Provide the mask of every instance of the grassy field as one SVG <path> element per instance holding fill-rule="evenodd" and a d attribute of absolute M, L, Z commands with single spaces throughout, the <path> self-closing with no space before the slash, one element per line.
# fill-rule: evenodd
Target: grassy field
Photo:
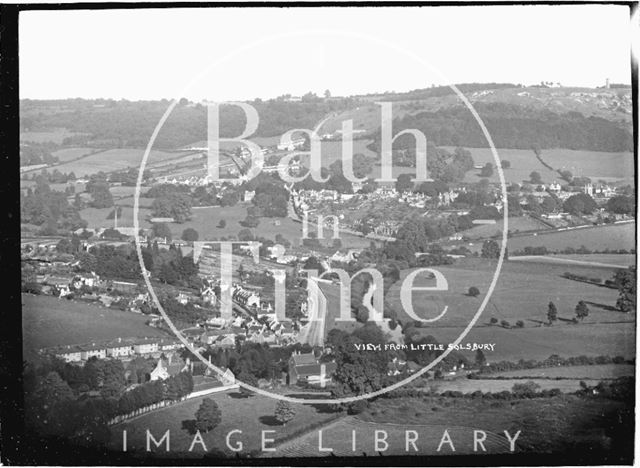
<path fill-rule="evenodd" d="M 114 219 L 107 219 L 107 217 L 112 210 L 113 212 L 113 207 L 109 208 L 86 208 L 80 211 L 81 217 L 88 222 L 88 228 L 91 229 L 113 227 L 114 223 Z M 128 206 L 123 206 L 121 214 L 118 218 L 118 227 L 133 227 L 133 208 Z M 150 228 L 152 224 L 146 221 L 147 216 L 150 215 L 150 208 L 144 208 L 142 204 L 146 204 L 145 200 L 141 199 L 141 207 L 139 210 L 139 223 L 141 228 Z"/>
<path fill-rule="evenodd" d="M 140 149 L 114 149 L 88 156 L 80 159 L 59 165 L 57 169 L 64 173 L 74 172 L 77 177 L 83 177 L 100 171 L 111 172 L 134 167 L 139 167 L 142 161 L 144 150 Z M 153 150 L 147 162 L 148 164 L 166 159 L 176 158 L 177 154 L 163 151 Z"/>
<path fill-rule="evenodd" d="M 490 377 L 519 377 L 544 378 L 565 377 L 577 379 L 608 379 L 635 375 L 635 366 L 628 364 L 603 364 L 601 365 L 565 366 L 531 369 L 525 369 L 492 373 L 491 372 Z"/>
<path fill-rule="evenodd" d="M 600 380 L 596 379 L 583 378 L 579 379 L 567 379 L 557 380 L 534 378 L 524 380 L 522 379 L 476 379 L 458 378 L 460 379 L 435 381 L 427 387 L 438 393 L 449 391 L 459 391 L 463 393 L 472 393 L 476 391 L 498 393 L 504 391 L 510 391 L 515 384 L 520 384 L 527 381 L 532 381 L 538 385 L 541 390 L 559 389 L 562 393 L 572 393 L 580 389 L 580 381 L 584 380 L 588 385 L 593 386 L 597 385 Z"/>
<path fill-rule="evenodd" d="M 575 305 L 579 300 L 606 305 L 615 305 L 618 291 L 561 278 L 564 271 L 570 271 L 580 275 L 584 267 L 572 268 L 562 264 L 558 266 L 505 262 L 495 289 L 485 312 L 485 323 L 492 315 L 500 320 L 505 319 L 513 324 L 518 320 L 524 320 L 527 327 L 538 326 L 537 320 L 546 320 L 547 303 L 552 300 L 558 308 L 560 317 L 572 318 Z M 434 317 L 446 305 L 450 306 L 447 314 L 440 320 L 430 326 L 455 326 L 468 323 L 469 318 L 476 312 L 484 295 L 487 291 L 496 263 L 481 259 L 460 259 L 456 265 L 435 267 L 444 275 L 448 282 L 448 290 L 440 292 L 414 292 L 413 297 L 414 308 L 419 316 L 426 318 Z M 626 315 L 616 312 L 611 312 L 592 306 L 592 312 L 584 323 L 618 320 L 624 319 Z M 402 271 L 401 281 L 392 286 L 390 293 L 390 300 L 401 309 L 399 301 L 400 288 L 403 280 L 410 270 Z M 612 271 L 605 270 L 596 272 L 588 271 L 589 275 L 609 279 L 612 275 Z M 434 281 L 417 277 L 414 286 L 432 286 Z M 466 294 L 470 286 L 475 286 L 482 292 L 479 297 L 471 297 Z"/>
<path fill-rule="evenodd" d="M 508 218 L 508 229 L 509 233 L 513 233 L 536 230 L 545 230 L 550 228 L 548 226 L 532 218 L 523 216 L 523 217 Z M 471 239 L 478 239 L 491 237 L 499 233 L 502 235 L 503 223 L 504 225 L 503 219 L 498 219 L 494 225 L 478 225 L 461 233 Z"/>
<path fill-rule="evenodd" d="M 633 184 L 634 174 L 634 161 L 633 154 L 629 152 L 611 153 L 591 151 L 577 151 L 557 149 L 555 150 L 544 150 L 541 155 L 544 161 L 556 169 L 567 170 L 571 171 L 574 176 L 590 177 L 593 181 L 603 180 L 610 182 L 622 181 Z"/>
<path fill-rule="evenodd" d="M 511 262 L 507 261 L 504 265 L 494 291 L 482 315 L 462 343 L 495 344 L 494 351 L 484 351 L 489 361 L 529 359 L 543 360 L 553 354 L 564 356 L 593 355 L 621 355 L 631 359 L 635 354 L 635 316 L 621 313 L 614 309 L 618 294 L 616 290 L 565 279 L 561 276 L 567 271 L 577 274 L 608 279 L 613 275 L 612 269 L 595 269 L 590 267 Z M 448 305 L 447 313 L 438 321 L 426 324 L 419 330 L 421 334 L 434 336 L 440 343 L 448 344 L 457 339 L 477 311 L 488 288 L 496 263 L 488 260 L 469 258 L 451 266 L 435 267 L 447 278 L 449 290 L 440 292 L 413 292 L 412 302 L 416 315 L 425 318 L 434 318 Z M 333 320 L 338 315 L 339 287 L 329 284 L 321 287 L 331 305 L 326 325 L 328 331 L 334 328 L 353 330 L 357 323 L 337 323 Z M 404 322 L 413 321 L 403 309 L 400 300 L 400 288 L 410 269 L 401 273 L 401 280 L 391 287 L 387 299 L 397 312 L 398 318 Z M 575 305 L 583 299 L 589 307 L 589 316 L 580 323 L 575 325 L 568 321 L 575 316 Z M 548 304 L 551 300 L 557 306 L 559 320 L 551 327 L 545 326 Z M 493 316 L 499 321 L 506 320 L 514 327 L 518 319 L 524 322 L 523 328 L 505 328 L 488 324 Z M 419 278 L 414 281 L 414 287 L 433 286 L 433 281 Z M 466 295 L 470 286 L 477 286 L 482 294 L 476 298 Z M 460 351 L 470 359 L 474 358 L 474 351 Z"/>
<path fill-rule="evenodd" d="M 551 255 L 552 258 L 575 260 L 577 261 L 594 262 L 618 265 L 622 267 L 627 267 L 636 263 L 636 255 L 630 254 L 594 254 L 580 255 L 577 254 L 573 255 Z"/>
<path fill-rule="evenodd" d="M 52 155 L 58 158 L 61 163 L 81 158 L 81 157 L 100 151 L 99 149 L 82 147 L 75 147 L 71 148 L 64 148 L 59 150 L 52 153 Z"/>
<path fill-rule="evenodd" d="M 633 183 L 633 156 L 631 152 L 615 153 L 558 149 L 551 149 L 542 151 L 541 158 L 554 169 L 569 169 L 574 176 L 584 176 L 589 177 L 596 181 L 601 179 L 610 182 L 618 182 Z M 497 149 L 500 160 L 509 160 L 512 166 L 504 171 L 505 181 L 515 183 L 521 183 L 529 180 L 529 176 L 532 171 L 539 172 L 544 183 L 549 184 L 555 180 L 560 181 L 558 173 L 550 170 L 539 162 L 532 150 L 508 149 Z M 487 148 L 468 148 L 476 164 L 485 164 L 489 162 L 496 166 L 491 150 Z M 477 182 L 479 178 L 479 170 L 468 172 L 465 178 L 465 182 Z M 492 182 L 499 182 L 498 173 L 494 170 L 494 175 L 488 179 Z M 443 147 L 451 151 L 454 147 Z"/>
<path fill-rule="evenodd" d="M 62 144 L 64 139 L 72 136 L 77 134 L 68 131 L 67 129 L 62 128 L 53 130 L 45 131 L 21 132 L 20 135 L 20 141 L 25 142 L 43 143 L 52 142 L 58 144 Z"/>
<path fill-rule="evenodd" d="M 189 227 L 194 228 L 200 234 L 200 240 L 211 240 L 231 236 L 237 236 L 238 232 L 245 228 L 238 223 L 246 218 L 248 203 L 239 203 L 232 207 L 215 207 L 193 208 L 192 213 L 192 219 L 182 224 L 170 224 L 174 238 L 179 238 L 184 230 Z M 301 245 L 302 224 L 295 222 L 289 218 L 260 218 L 260 224 L 251 231 L 257 236 L 268 238 L 274 240 L 277 234 L 281 234 L 295 246 Z M 369 247 L 370 239 L 342 233 L 340 237 L 344 248 L 356 248 Z M 219 228 L 218 225 L 221 219 L 225 220 L 227 225 L 223 228 Z M 331 239 L 326 239 L 327 243 L 331 243 Z"/>
<path fill-rule="evenodd" d="M 222 421 L 215 429 L 202 435 L 208 450 L 222 451 L 226 456 L 234 456 L 233 452 L 226 447 L 225 438 L 228 432 L 237 429 L 243 430 L 242 434 L 233 434 L 230 442 L 243 441 L 242 455 L 261 449 L 261 431 L 275 431 L 266 435 L 277 441 L 303 430 L 310 425 L 330 420 L 336 416 L 323 405 L 314 405 L 292 404 L 296 412 L 295 418 L 283 426 L 273 417 L 277 400 L 259 395 L 243 397 L 236 390 L 207 396 L 218 404 L 222 414 Z M 144 451 L 146 447 L 146 432 L 147 428 L 157 440 L 169 429 L 171 433 L 171 452 L 167 453 L 159 449 L 152 455 L 172 457 L 202 457 L 205 453 L 198 443 L 192 453 L 188 451 L 195 433 L 192 429 L 196 412 L 204 397 L 195 398 L 165 409 L 155 411 L 125 423 L 112 426 L 112 447 L 121 449 L 122 431 L 127 429 L 128 450 L 132 452 Z"/>
<path fill-rule="evenodd" d="M 145 324 L 147 319 L 144 315 L 110 309 L 48 296 L 38 296 L 22 294 L 22 305 L 23 345 L 25 351 L 30 353 L 39 348 L 63 345 L 89 343 L 93 341 L 113 339 L 120 337 L 139 337 L 168 336 L 161 331 Z"/>
<path fill-rule="evenodd" d="M 332 423 L 322 430 L 322 447 L 332 448 L 334 456 L 378 456 L 375 445 L 375 430 L 384 430 L 387 435 L 388 449 L 384 452 L 384 456 L 419 455 L 445 455 L 453 453 L 449 445 L 445 443 L 440 453 L 436 451 L 446 429 L 453 442 L 456 454 L 473 454 L 473 428 L 469 426 L 457 426 L 446 424 L 413 424 L 404 422 L 390 423 L 363 420 L 356 417 L 347 417 Z M 318 431 L 312 431 L 307 434 L 283 445 L 274 453 L 268 456 L 283 457 L 316 457 L 324 455 L 318 451 Z M 510 447 L 504 434 L 488 432 L 485 447 L 488 453 L 508 453 Z M 406 431 L 414 431 L 419 435 L 414 447 L 409 444 L 408 451 L 405 443 Z M 353 435 L 354 431 L 356 435 L 354 452 L 353 448 Z M 400 414 L 406 413 L 400 410 Z"/>
<path fill-rule="evenodd" d="M 610 310 L 617 300 L 618 291 L 561 278 L 565 271 L 607 279 L 612 276 L 612 270 L 575 266 L 505 262 L 494 292 L 478 322 L 465 338 L 464 343 L 495 343 L 494 352 L 486 352 L 488 360 L 544 359 L 553 354 L 567 356 L 607 354 L 629 357 L 634 356 L 635 336 L 634 316 Z M 432 292 L 414 292 L 412 301 L 417 315 L 426 318 L 436 317 L 447 305 L 449 309 L 443 318 L 422 328 L 421 333 L 433 336 L 442 343 L 449 343 L 456 339 L 477 311 L 489 285 L 496 263 L 480 259 L 468 259 L 452 266 L 436 267 L 448 280 L 449 290 L 436 295 Z M 574 308 L 579 300 L 585 300 L 590 310 L 589 315 L 581 324 L 574 325 L 566 321 L 574 316 Z M 390 289 L 389 300 L 394 306 L 401 321 L 411 320 L 404 311 L 399 300 L 401 281 Z M 557 306 L 560 320 L 551 327 L 544 326 L 549 300 Z M 508 321 L 513 327 L 518 320 L 524 321 L 524 328 L 506 328 L 488 325 L 491 317 Z M 465 295 L 470 286 L 477 286 L 482 294 L 476 298 Z M 415 286 L 432 285 L 433 281 L 416 279 Z M 405 278 L 408 272 L 404 270 L 401 279 Z M 464 352 L 472 359 L 473 352 Z"/>
<path fill-rule="evenodd" d="M 635 255 L 617 254 L 589 254 L 585 255 L 559 255 L 537 256 L 519 256 L 511 257 L 511 261 L 553 264 L 578 265 L 591 266 L 595 268 L 610 268 L 612 269 L 625 268 L 636 263 L 636 259 Z"/>
<path fill-rule="evenodd" d="M 415 453 L 412 446 L 406 453 L 404 430 L 414 430 L 419 433 L 416 447 L 421 455 L 448 455 L 452 453 L 449 445 L 443 444 L 441 452 L 437 451 L 444 429 L 448 429 L 457 454 L 473 453 L 473 429 L 487 432 L 486 453 L 500 453 L 510 450 L 504 433 L 505 429 L 512 436 L 520 429 L 520 435 L 516 442 L 516 452 L 547 453 L 564 453 L 567 447 L 577 442 L 588 444 L 593 449 L 605 447 L 603 441 L 609 423 L 616 426 L 617 412 L 625 407 L 622 403 L 605 400 L 595 400 L 581 399 L 574 396 L 559 396 L 554 398 L 516 401 L 511 402 L 432 397 L 392 399 L 378 399 L 366 410 L 357 416 L 341 419 L 323 429 L 323 446 L 333 448 L 336 456 L 361 455 L 361 451 L 373 456 L 373 430 L 385 430 L 388 434 L 389 450 L 383 455 L 402 455 Z M 276 456 L 281 452 L 287 456 L 318 456 L 318 433 L 314 431 L 282 445 Z M 352 431 L 356 432 L 356 454 L 352 450 Z M 633 435 L 618 430 L 619 435 L 625 434 L 629 444 Z"/>
<path fill-rule="evenodd" d="M 509 238 L 508 243 L 508 247 L 510 251 L 522 250 L 528 246 L 534 247 L 545 246 L 548 250 L 553 251 L 565 249 L 569 247 L 578 248 L 583 245 L 591 250 L 620 249 L 635 249 L 635 237 L 636 227 L 635 223 L 620 224 L 569 230 L 565 231 L 534 235 Z"/>

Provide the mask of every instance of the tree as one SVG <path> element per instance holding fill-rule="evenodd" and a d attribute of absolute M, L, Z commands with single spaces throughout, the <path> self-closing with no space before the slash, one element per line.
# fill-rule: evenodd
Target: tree
<path fill-rule="evenodd" d="M 413 176 L 410 174 L 401 174 L 397 179 L 395 183 L 395 189 L 398 193 L 402 193 L 406 191 L 412 191 L 414 184 L 412 180 Z"/>
<path fill-rule="evenodd" d="M 196 429 L 200 431 L 207 432 L 216 427 L 221 422 L 221 412 L 216 402 L 209 398 L 204 398 L 201 404 L 195 415 L 196 419 Z"/>
<path fill-rule="evenodd" d="M 535 184 L 539 184 L 543 181 L 542 180 L 540 173 L 536 171 L 532 171 L 530 174 L 530 179 L 531 183 Z"/>
<path fill-rule="evenodd" d="M 478 368 L 479 368 L 483 367 L 486 363 L 486 358 L 482 350 L 478 349 L 476 352 L 475 359 L 475 363 Z"/>
<path fill-rule="evenodd" d="M 580 193 L 573 195 L 563 202 L 563 210 L 575 215 L 591 214 L 597 207 L 596 203 L 590 195 L 583 193 Z"/>
<path fill-rule="evenodd" d="M 636 266 L 631 266 L 626 270 L 618 270 L 614 276 L 614 283 L 618 286 L 619 296 L 616 303 L 616 307 L 623 312 L 633 312 L 636 308 Z"/>
<path fill-rule="evenodd" d="M 583 320 L 588 316 L 589 312 L 588 306 L 587 306 L 585 302 L 581 300 L 582 301 L 579 301 L 575 308 L 576 318 Z"/>
<path fill-rule="evenodd" d="M 481 170 L 480 175 L 481 177 L 485 177 L 487 178 L 492 176 L 493 174 L 493 167 L 492 163 L 488 162 L 485 165 Z"/>
<path fill-rule="evenodd" d="M 154 223 L 152 227 L 152 232 L 154 237 L 158 237 L 165 238 L 168 242 L 172 240 L 172 236 L 170 228 L 167 223 Z"/>
<path fill-rule="evenodd" d="M 541 211 L 545 213 L 551 213 L 555 211 L 558 207 L 558 201 L 557 197 L 556 197 L 552 195 L 552 196 L 545 197 L 540 205 Z"/>
<path fill-rule="evenodd" d="M 158 198 L 155 198 L 152 207 L 152 213 L 154 217 L 168 217 L 173 218 L 176 223 L 183 223 L 191 217 L 191 210 L 193 202 L 189 194 L 173 192 Z"/>
<path fill-rule="evenodd" d="M 295 410 L 289 401 L 279 400 L 276 405 L 275 412 L 275 417 L 281 424 L 286 425 L 286 423 L 293 419 L 295 415 Z"/>
<path fill-rule="evenodd" d="M 238 374 L 237 379 L 238 381 L 252 386 L 253 387 L 258 387 L 258 380 L 253 374 L 249 372 L 245 369 L 244 369 Z M 248 396 L 253 394 L 253 392 L 245 387 L 241 385 L 240 390 L 243 395 Z"/>
<path fill-rule="evenodd" d="M 194 242 L 198 240 L 199 236 L 198 232 L 195 229 L 191 228 L 186 228 L 183 232 L 181 238 L 186 241 L 189 242 Z"/>
<path fill-rule="evenodd" d="M 498 323 L 498 319 L 494 317 L 491 317 L 490 322 L 490 324 L 494 325 Z"/>
<path fill-rule="evenodd" d="M 629 196 L 620 195 L 610 198 L 607 202 L 607 209 L 613 213 L 618 214 L 631 214 L 635 212 L 635 206 L 634 199 Z"/>
<path fill-rule="evenodd" d="M 254 240 L 254 236 L 250 229 L 244 229 L 240 230 L 238 234 L 238 240 L 243 241 L 250 241 Z"/>
<path fill-rule="evenodd" d="M 549 324 L 553 324 L 557 319 L 557 309 L 554 303 L 553 302 L 549 302 L 547 316 Z"/>
<path fill-rule="evenodd" d="M 226 227 L 226 223 L 227 224 L 225 219 L 220 219 L 217 226 L 218 228 L 223 229 Z"/>
<path fill-rule="evenodd" d="M 474 286 L 473 286 L 469 288 L 468 293 L 469 296 L 476 297 L 480 294 L 480 292 L 478 288 Z"/>
<path fill-rule="evenodd" d="M 498 243 L 494 240 L 487 240 L 483 243 L 481 255 L 484 258 L 499 258 L 500 254 L 500 247 Z"/>
<path fill-rule="evenodd" d="M 358 322 L 365 323 L 368 321 L 369 317 L 369 312 L 367 308 L 363 305 L 362 304 L 357 307 L 356 312 L 356 319 Z"/>
<path fill-rule="evenodd" d="M 366 156 L 360 153 L 356 153 L 352 159 L 353 171 L 355 176 L 360 179 L 368 175 L 372 171 L 373 167 L 373 159 Z"/>
<path fill-rule="evenodd" d="M 507 198 L 508 207 L 508 211 L 509 217 L 517 217 L 522 215 L 522 208 L 520 204 L 520 200 L 518 195 L 508 195 Z"/>
<path fill-rule="evenodd" d="M 501 163 L 502 170 L 503 169 L 508 169 L 512 166 L 511 165 L 510 161 L 506 160 L 502 160 Z"/>

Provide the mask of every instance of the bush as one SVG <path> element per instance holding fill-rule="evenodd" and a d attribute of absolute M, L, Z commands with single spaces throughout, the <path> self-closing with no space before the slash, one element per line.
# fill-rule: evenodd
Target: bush
<path fill-rule="evenodd" d="M 473 286 L 469 288 L 468 293 L 469 296 L 476 297 L 480 294 L 480 292 L 478 288 L 474 286 Z"/>
<path fill-rule="evenodd" d="M 195 229 L 191 228 L 187 228 L 183 230 L 182 237 L 181 235 L 182 240 L 189 242 L 194 242 L 198 240 L 199 236 L 198 232 Z"/>
<path fill-rule="evenodd" d="M 528 382 L 514 384 L 512 388 L 512 394 L 517 397 L 522 398 L 531 398 L 535 396 L 540 387 L 538 384 L 532 381 L 526 381 Z"/>
<path fill-rule="evenodd" d="M 516 323 L 516 327 L 519 328 L 523 328 L 524 326 L 524 322 L 522 320 L 518 320 Z"/>
<path fill-rule="evenodd" d="M 368 401 L 364 400 L 359 400 L 355 402 L 348 405 L 347 412 L 348 414 L 353 415 L 360 414 L 370 406 Z"/>
<path fill-rule="evenodd" d="M 509 322 L 505 320 L 501 320 L 500 325 L 505 328 L 511 328 L 511 326 Z"/>
<path fill-rule="evenodd" d="M 491 317 L 490 322 L 490 324 L 494 325 L 498 323 L 498 319 L 494 317 Z"/>

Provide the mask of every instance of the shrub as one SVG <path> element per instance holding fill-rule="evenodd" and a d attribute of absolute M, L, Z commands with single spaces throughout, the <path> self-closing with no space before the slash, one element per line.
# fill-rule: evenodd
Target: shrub
<path fill-rule="evenodd" d="M 480 292 L 478 288 L 474 286 L 473 286 L 469 288 L 468 293 L 469 296 L 476 297 L 480 294 Z"/>
<path fill-rule="evenodd" d="M 494 325 L 498 323 L 498 319 L 494 317 L 491 317 L 490 322 L 490 324 Z"/>
<path fill-rule="evenodd" d="M 535 396 L 540 387 L 538 384 L 532 381 L 526 381 L 528 382 L 514 384 L 512 388 L 512 394 L 517 397 L 522 398 L 531 398 Z"/>
<path fill-rule="evenodd" d="M 187 228 L 183 230 L 182 237 L 181 235 L 182 240 L 189 242 L 194 242 L 198 240 L 199 236 L 198 232 L 195 229 L 191 228 Z"/>
<path fill-rule="evenodd" d="M 506 320 L 501 320 L 500 325 L 505 328 L 511 328 L 511 327 L 510 323 Z"/>
<path fill-rule="evenodd" d="M 524 326 L 524 322 L 522 320 L 518 320 L 516 323 L 516 327 L 519 328 L 523 328 Z"/>
<path fill-rule="evenodd" d="M 348 414 L 353 415 L 360 414 L 370 406 L 368 401 L 364 400 L 359 400 L 355 402 L 348 405 L 347 412 Z"/>
<path fill-rule="evenodd" d="M 275 417 L 281 424 L 286 425 L 287 422 L 294 418 L 295 414 L 295 410 L 292 405 L 288 402 L 280 399 L 276 405 L 275 412 Z"/>

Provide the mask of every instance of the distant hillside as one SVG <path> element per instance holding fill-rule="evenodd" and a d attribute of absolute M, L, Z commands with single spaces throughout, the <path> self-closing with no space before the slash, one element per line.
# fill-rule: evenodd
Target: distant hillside
<path fill-rule="evenodd" d="M 618 85 L 614 88 L 568 88 L 524 87 L 515 85 L 494 83 L 484 84 L 471 83 L 473 84 L 457 84 L 456 87 L 473 103 L 503 103 L 536 108 L 543 108 L 558 113 L 579 112 L 586 117 L 595 116 L 622 123 L 631 123 L 632 113 L 631 86 L 625 88 Z M 401 93 L 390 93 L 373 96 L 360 96 L 361 99 L 371 102 L 379 100 L 397 102 L 397 106 L 407 112 L 434 111 L 459 105 L 462 103 L 449 85 Z"/>
<path fill-rule="evenodd" d="M 576 149 L 611 152 L 632 150 L 631 88 L 603 89 L 524 87 L 507 83 L 471 84 L 456 85 L 474 105 L 500 148 L 528 149 L 532 147 Z M 259 112 L 260 124 L 254 137 L 276 137 L 293 128 L 312 128 L 326 116 L 332 115 L 320 130 L 321 134 L 334 132 L 340 129 L 343 120 L 354 119 L 354 128 L 375 139 L 380 125 L 380 108 L 374 101 L 392 101 L 395 120 L 394 131 L 404 128 L 420 128 L 435 145 L 485 147 L 486 142 L 472 116 L 448 86 L 444 86 L 399 93 L 326 99 L 311 96 L 296 102 L 284 98 L 266 101 L 256 100 L 251 103 Z M 157 123 L 169 105 L 169 101 L 131 101 L 69 99 L 60 101 L 21 100 L 21 133 L 23 141 L 46 143 L 57 138 L 57 145 L 100 148 L 141 148 L 146 145 Z M 206 139 L 206 107 L 182 101 L 174 110 L 157 138 L 155 146 L 160 149 L 175 149 Z M 227 107 L 222 110 L 221 133 L 222 137 L 237 136 L 245 127 L 245 117 L 238 107 Z M 48 157 L 39 148 L 23 152 L 24 164 L 37 164 Z"/>
<path fill-rule="evenodd" d="M 474 107 L 482 119 L 496 146 L 500 148 L 527 149 L 534 147 L 613 152 L 633 151 L 633 140 L 630 129 L 600 117 L 584 117 L 581 113 L 573 111 L 561 114 L 542 108 L 526 107 L 513 104 L 493 102 L 476 102 Z M 415 114 L 406 114 L 394 121 L 394 132 L 413 127 L 423 132 L 431 142 L 438 146 L 487 147 L 487 142 L 478 124 L 466 107 L 459 105 L 432 112 L 423 112 Z M 413 147 L 413 138 L 402 136 L 397 142 L 397 147 Z M 374 135 L 376 150 L 379 142 L 379 130 Z"/>
<path fill-rule="evenodd" d="M 39 101 L 27 100 L 21 101 L 21 132 L 47 132 L 53 129 L 63 129 L 72 134 L 61 141 L 64 146 L 85 146 L 107 148 L 135 147 L 140 148 L 146 146 L 157 124 L 169 105 L 169 101 L 140 101 L 88 100 L 74 99 L 61 101 Z M 255 136 L 268 137 L 282 134 L 294 128 L 312 128 L 328 113 L 341 111 L 355 106 L 353 100 L 348 98 L 327 100 L 311 98 L 302 102 L 293 102 L 282 99 L 252 102 L 260 117 L 260 123 Z M 207 139 L 207 109 L 204 105 L 184 102 L 175 107 L 158 136 L 155 146 L 161 149 L 174 149 Z M 220 133 L 223 138 L 240 135 L 246 125 L 244 113 L 237 106 L 226 106 L 221 109 Z"/>

